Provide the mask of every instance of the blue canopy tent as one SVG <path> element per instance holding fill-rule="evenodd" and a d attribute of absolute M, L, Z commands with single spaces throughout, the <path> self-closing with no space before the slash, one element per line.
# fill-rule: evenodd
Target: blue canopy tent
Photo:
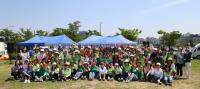
<path fill-rule="evenodd" d="M 78 44 L 83 45 L 98 45 L 102 43 L 98 40 L 103 39 L 106 37 L 100 36 L 92 35 L 87 38 L 79 42 L 78 43 Z"/>
<path fill-rule="evenodd" d="M 75 42 L 68 37 L 64 35 L 56 36 L 38 36 L 38 35 L 26 41 L 17 43 L 16 45 L 19 46 L 34 46 L 35 44 L 40 46 L 49 45 L 56 45 L 60 44 L 65 45 L 71 45 L 77 43 Z"/>
<path fill-rule="evenodd" d="M 108 36 L 103 39 L 97 40 L 99 41 L 101 45 L 137 45 L 137 43 L 129 40 L 122 36 L 123 35 L 118 35 L 116 36 Z"/>
<path fill-rule="evenodd" d="M 113 36 L 107 36 L 105 37 L 101 36 L 97 36 L 93 35 L 89 37 L 84 40 L 79 42 L 80 45 L 137 45 L 137 43 L 129 40 L 125 38 L 121 35 Z"/>
<path fill-rule="evenodd" d="M 36 35 L 36 36 L 26 41 L 17 43 L 16 45 L 19 46 L 31 46 L 38 45 L 42 46 L 46 43 L 45 42 L 42 36 L 40 36 Z"/>
<path fill-rule="evenodd" d="M 60 44 L 65 45 L 71 45 L 77 43 L 75 42 L 65 35 L 61 35 L 59 36 L 46 36 L 42 37 L 45 39 L 45 44 L 50 45 L 56 45 Z"/>

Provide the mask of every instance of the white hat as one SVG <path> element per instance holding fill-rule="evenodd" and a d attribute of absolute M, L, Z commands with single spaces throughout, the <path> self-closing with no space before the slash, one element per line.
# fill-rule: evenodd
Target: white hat
<path fill-rule="evenodd" d="M 152 50 L 156 51 L 159 49 L 155 48 Z"/>
<path fill-rule="evenodd" d="M 75 50 L 74 53 L 80 53 L 80 51 L 79 50 Z"/>
<path fill-rule="evenodd" d="M 136 55 L 131 54 L 130 57 L 134 57 Z"/>
<path fill-rule="evenodd" d="M 159 63 L 157 63 L 155 64 L 160 66 L 162 64 Z"/>
<path fill-rule="evenodd" d="M 59 54 L 59 52 L 57 51 L 54 53 Z"/>
<path fill-rule="evenodd" d="M 28 62 L 29 62 L 29 59 L 24 60 Z"/>
<path fill-rule="evenodd" d="M 44 52 L 44 49 L 40 49 L 40 51 Z"/>
<path fill-rule="evenodd" d="M 170 61 L 174 60 L 170 57 L 167 59 Z"/>
<path fill-rule="evenodd" d="M 120 64 L 116 63 L 115 62 L 115 66 L 118 66 Z"/>
<path fill-rule="evenodd" d="M 53 65 L 56 65 L 56 62 L 53 62 Z"/>
<path fill-rule="evenodd" d="M 121 47 L 118 47 L 118 50 L 121 50 Z"/>
<path fill-rule="evenodd" d="M 127 60 L 126 58 L 124 62 L 129 62 L 128 58 Z"/>

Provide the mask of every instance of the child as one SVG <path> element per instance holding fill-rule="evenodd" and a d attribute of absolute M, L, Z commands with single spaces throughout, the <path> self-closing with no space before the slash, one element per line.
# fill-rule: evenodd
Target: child
<path fill-rule="evenodd" d="M 137 81 L 139 78 L 139 71 L 137 67 L 137 65 L 133 64 L 132 66 L 130 79 L 128 80 L 132 81 L 130 80 Z"/>
<path fill-rule="evenodd" d="M 172 71 L 170 67 L 166 66 L 165 68 L 164 75 L 164 80 L 166 85 L 168 85 L 172 86 L 172 79 L 173 81 Z"/>
<path fill-rule="evenodd" d="M 50 76 L 51 79 L 54 83 L 55 80 L 59 80 L 59 69 L 57 64 L 55 63 L 57 62 L 53 62 L 51 69 Z"/>
<path fill-rule="evenodd" d="M 30 83 L 30 79 L 33 78 L 34 74 L 33 76 L 34 73 L 31 63 L 28 63 L 27 69 L 26 67 L 23 72 L 24 74 L 24 79 L 25 79 L 24 83 Z"/>
<path fill-rule="evenodd" d="M 101 80 L 105 81 L 105 77 L 107 72 L 107 70 L 104 63 L 102 62 L 99 69 L 99 80 Z"/>
<path fill-rule="evenodd" d="M 48 75 L 48 71 L 47 66 L 46 66 L 42 64 L 41 63 L 40 68 L 37 75 L 35 76 L 36 80 L 42 82 L 45 78 L 46 80 L 46 78 Z"/>
<path fill-rule="evenodd" d="M 106 78 L 107 76 L 107 80 L 113 80 L 113 72 L 114 68 L 112 63 L 110 63 L 109 65 L 108 63 Z"/>
<path fill-rule="evenodd" d="M 70 63 L 68 62 L 66 62 L 63 66 L 62 70 L 61 71 L 61 79 L 65 81 L 68 80 L 70 80 L 71 74 L 71 68 L 69 67 Z"/>
<path fill-rule="evenodd" d="M 90 70 L 89 65 L 89 63 L 88 62 L 84 62 L 84 68 L 82 76 L 82 78 L 84 81 L 87 77 L 88 80 Z"/>
<path fill-rule="evenodd" d="M 173 77 L 175 77 L 176 73 L 175 64 L 174 65 L 173 60 L 170 56 L 167 61 L 167 66 L 169 66 L 172 72 Z"/>
<path fill-rule="evenodd" d="M 83 64 L 80 60 L 79 65 L 77 71 L 74 77 L 75 80 L 79 79 L 82 75 L 84 70 Z"/>
<path fill-rule="evenodd" d="M 131 73 L 131 65 L 129 64 L 129 60 L 127 58 L 124 62 L 123 68 L 123 72 L 121 73 L 123 73 L 122 77 L 123 75 L 123 79 L 125 82 L 129 82 L 129 78 Z"/>
<path fill-rule="evenodd" d="M 118 63 L 115 63 L 114 72 L 114 74 L 115 80 L 119 80 L 117 81 L 121 80 L 122 72 L 122 70 Z"/>
<path fill-rule="evenodd" d="M 156 82 L 161 85 L 161 80 L 163 77 L 163 70 L 160 68 L 161 64 L 160 63 L 156 63 L 156 67 L 154 71 L 153 78 L 154 82 Z"/>
<path fill-rule="evenodd" d="M 98 67 L 96 66 L 96 62 L 92 62 L 92 64 L 90 68 L 89 79 L 89 80 L 93 80 L 95 76 L 98 71 Z"/>

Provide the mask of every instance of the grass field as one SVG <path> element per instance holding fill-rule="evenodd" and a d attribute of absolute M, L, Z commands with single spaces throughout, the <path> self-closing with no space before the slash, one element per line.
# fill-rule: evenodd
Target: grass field
<path fill-rule="evenodd" d="M 153 83 L 143 82 L 134 82 L 126 83 L 114 81 L 100 81 L 96 80 L 92 81 L 82 80 L 75 81 L 59 82 L 54 83 L 50 81 L 40 82 L 33 82 L 29 84 L 24 84 L 23 82 L 17 81 L 5 81 L 10 77 L 10 68 L 11 66 L 8 61 L 0 61 L 0 89 L 200 89 L 200 60 L 193 60 L 192 62 L 191 79 L 189 80 L 184 79 L 176 80 L 173 81 L 173 85 L 172 86 L 158 85 Z"/>

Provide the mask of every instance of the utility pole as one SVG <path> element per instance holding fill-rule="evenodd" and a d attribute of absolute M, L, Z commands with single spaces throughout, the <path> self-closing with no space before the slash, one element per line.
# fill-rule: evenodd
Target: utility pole
<path fill-rule="evenodd" d="M 102 27 L 101 28 L 102 22 L 100 22 L 100 34 L 102 35 L 101 31 Z"/>

